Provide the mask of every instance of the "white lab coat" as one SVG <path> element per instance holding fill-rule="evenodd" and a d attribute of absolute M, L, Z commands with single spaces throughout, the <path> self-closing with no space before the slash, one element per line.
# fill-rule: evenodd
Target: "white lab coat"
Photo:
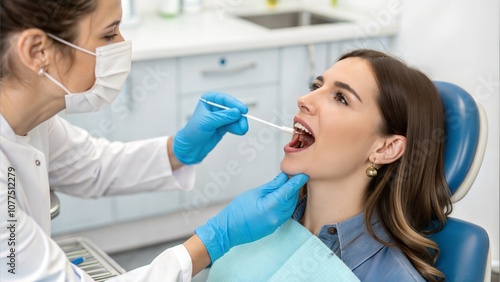
<path fill-rule="evenodd" d="M 114 142 L 93 138 L 85 131 L 56 116 L 34 128 L 27 136 L 17 136 L 4 118 L 0 115 L 0 275 L 0 281 L 93 281 L 88 275 L 68 261 L 64 253 L 50 237 L 50 206 L 49 189 L 83 197 L 95 197 L 128 193 L 148 190 L 191 189 L 194 184 L 194 167 L 184 167 L 173 172 L 170 165 L 166 149 L 167 137 L 126 143 Z M 179 245 L 162 253 L 152 264 L 115 279 L 119 281 L 160 281 L 190 281 L 192 265 L 189 255 L 183 246 Z"/>

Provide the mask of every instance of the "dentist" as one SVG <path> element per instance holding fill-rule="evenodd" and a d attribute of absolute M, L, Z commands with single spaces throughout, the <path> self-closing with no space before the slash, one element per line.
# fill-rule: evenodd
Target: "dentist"
<path fill-rule="evenodd" d="M 219 93 L 208 93 L 202 96 L 207 100 L 227 106 L 231 110 L 219 110 L 203 103 L 198 104 L 190 121 L 174 136 L 124 143 L 93 138 L 89 133 L 68 123 L 56 114 L 63 110 L 70 114 L 97 111 L 111 103 L 121 90 L 131 66 L 131 42 L 124 40 L 120 33 L 121 0 L 1 0 L 0 5 L 0 234 L 0 281 L 92 281 L 91 277 L 68 261 L 64 253 L 50 237 L 50 212 L 49 189 L 83 197 L 96 197 L 154 190 L 192 189 L 194 180 L 193 164 L 201 162 L 227 132 L 243 136 L 248 130 L 247 120 L 240 115 L 247 112 L 246 106 L 231 96 Z M 196 230 L 194 235 L 183 244 L 164 251 L 151 264 L 115 278 L 118 281 L 190 281 L 191 277 L 226 253 L 231 247 L 259 239 L 271 233 L 289 218 L 296 205 L 298 190 L 307 180 L 308 176 L 298 175 L 291 178 L 281 172 L 273 181 L 239 195 L 222 211 Z"/>

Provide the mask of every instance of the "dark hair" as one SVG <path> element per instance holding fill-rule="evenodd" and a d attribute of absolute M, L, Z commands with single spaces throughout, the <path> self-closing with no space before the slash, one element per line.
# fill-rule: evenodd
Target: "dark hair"
<path fill-rule="evenodd" d="M 400 159 L 393 163 L 381 167 L 376 178 L 371 181 L 366 198 L 365 213 L 365 221 L 370 223 L 370 218 L 376 213 L 385 229 L 397 245 L 426 280 L 433 281 L 444 279 L 444 275 L 433 266 L 439 254 L 439 249 L 436 243 L 425 236 L 441 229 L 452 209 L 450 190 L 444 177 L 444 154 L 445 120 L 443 107 L 435 85 L 426 75 L 395 58 L 380 52 L 369 50 L 356 50 L 342 56 L 338 61 L 353 57 L 362 58 L 368 62 L 375 77 L 378 87 L 377 103 L 382 116 L 382 123 L 379 128 L 379 133 L 385 136 L 397 134 L 405 136 L 407 140 L 406 150 Z M 375 235 L 370 224 L 366 224 L 369 233 L 380 242 L 390 246 Z M 439 222 L 434 228 L 430 227 L 433 220 Z"/>
<path fill-rule="evenodd" d="M 0 5 L 0 80 L 10 75 L 15 75 L 15 67 L 10 59 L 8 55 L 11 45 L 9 41 L 13 34 L 17 33 L 30 28 L 37 28 L 71 42 L 75 40 L 77 36 L 77 24 L 82 17 L 94 11 L 97 5 L 96 0 L 1 0 Z M 70 51 L 69 47 L 56 42 L 62 50 Z"/>

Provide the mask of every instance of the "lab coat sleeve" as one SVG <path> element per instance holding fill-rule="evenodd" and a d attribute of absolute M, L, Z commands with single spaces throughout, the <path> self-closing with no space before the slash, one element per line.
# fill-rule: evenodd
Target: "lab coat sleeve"
<path fill-rule="evenodd" d="M 52 189 L 74 195 L 85 197 L 97 197 L 105 195 L 112 195 L 146 191 L 179 189 L 188 190 L 194 186 L 194 167 L 188 166 L 172 171 L 168 157 L 166 144 L 168 137 L 164 137 L 124 143 L 120 142 L 110 142 L 103 138 L 94 138 L 86 131 L 71 124 L 57 116 L 50 120 L 49 131 L 50 154 L 49 159 L 49 181 Z"/>
<path fill-rule="evenodd" d="M 155 258 L 151 264 L 136 269 L 107 281 L 108 282 L 133 282 L 166 281 L 189 282 L 191 281 L 192 267 L 191 259 L 186 249 L 183 245 L 178 245 L 165 251 Z"/>

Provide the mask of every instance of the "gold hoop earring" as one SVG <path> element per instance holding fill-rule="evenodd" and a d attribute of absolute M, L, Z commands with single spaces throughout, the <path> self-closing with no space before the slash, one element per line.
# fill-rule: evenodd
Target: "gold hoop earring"
<path fill-rule="evenodd" d="M 373 162 L 372 160 L 370 167 L 369 166 L 366 170 L 366 175 L 370 178 L 375 178 L 377 176 L 378 172 L 377 168 L 376 168 L 374 163 L 375 159 L 374 160 Z"/>

